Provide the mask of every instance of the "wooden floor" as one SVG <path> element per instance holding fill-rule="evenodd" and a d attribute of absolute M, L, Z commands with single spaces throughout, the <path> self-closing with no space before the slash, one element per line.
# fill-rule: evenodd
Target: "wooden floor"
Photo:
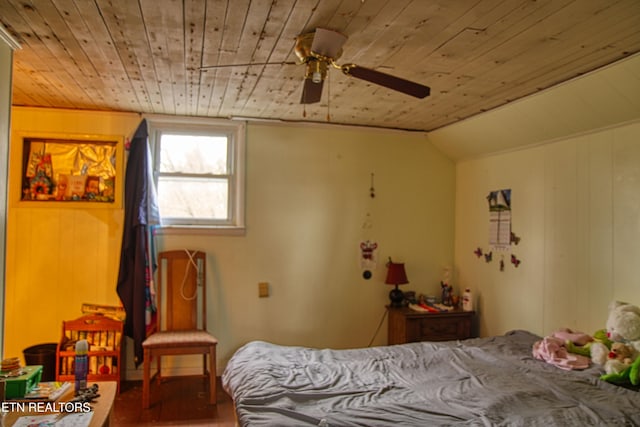
<path fill-rule="evenodd" d="M 121 383 L 120 395 L 116 396 L 111 425 L 120 427 L 133 426 L 216 426 L 234 427 L 236 425 L 232 401 L 218 382 L 218 397 L 216 406 L 208 404 L 208 393 L 205 379 L 195 377 L 173 378 L 164 380 L 159 387 L 154 381 L 151 386 L 151 405 L 149 409 L 142 410 L 142 381 L 128 381 Z"/>

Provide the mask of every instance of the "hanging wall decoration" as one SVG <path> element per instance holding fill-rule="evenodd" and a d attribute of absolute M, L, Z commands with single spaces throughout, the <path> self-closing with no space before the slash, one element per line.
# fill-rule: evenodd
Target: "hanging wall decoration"
<path fill-rule="evenodd" d="M 368 212 L 362 225 L 362 233 L 364 237 L 359 244 L 359 259 L 360 267 L 362 270 L 362 276 L 365 280 L 369 280 L 373 276 L 373 272 L 377 265 L 377 253 L 378 243 L 371 238 L 373 226 L 372 216 Z M 371 187 L 371 196 L 373 199 L 373 187 Z"/>
<path fill-rule="evenodd" d="M 511 189 L 500 189 L 502 190 L 491 191 L 486 197 L 489 209 L 489 244 L 492 249 L 487 252 L 485 254 L 479 246 L 473 253 L 479 258 L 484 257 L 486 263 L 490 263 L 493 258 L 493 251 L 503 252 L 508 251 L 514 246 L 519 244 L 522 239 L 512 231 L 511 194 Z M 510 259 L 513 266 L 517 268 L 521 264 L 521 260 L 511 253 Z M 504 255 L 500 254 L 501 258 L 499 264 L 499 271 L 504 271 L 505 266 Z"/>
<path fill-rule="evenodd" d="M 489 205 L 489 244 L 496 249 L 507 249 L 511 243 L 511 189 L 504 189 L 490 192 L 487 198 Z"/>
<path fill-rule="evenodd" d="M 377 254 L 378 244 L 372 237 L 373 222 L 371 213 L 367 212 L 365 219 L 362 225 L 362 233 L 363 237 L 359 245 L 359 261 L 362 272 L 362 276 L 365 280 L 369 280 L 373 276 L 373 272 L 377 265 Z M 370 186 L 368 192 L 368 194 L 371 199 L 375 199 L 376 193 L 374 183 L 374 173 L 370 173 Z"/>
<path fill-rule="evenodd" d="M 377 252 L 378 244 L 369 240 L 365 240 L 360 243 L 360 264 L 363 271 L 363 277 L 368 280 L 371 276 L 371 271 L 375 269 L 377 265 Z"/>

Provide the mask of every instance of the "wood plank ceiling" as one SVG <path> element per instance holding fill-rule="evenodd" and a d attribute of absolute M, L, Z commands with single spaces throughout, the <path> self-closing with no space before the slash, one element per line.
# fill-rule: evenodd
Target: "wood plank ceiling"
<path fill-rule="evenodd" d="M 596 69 L 640 51 L 640 0 L 186 0 L 1 0 L 0 22 L 23 46 L 14 55 L 13 105 L 217 117 L 245 117 L 291 121 L 325 122 L 430 131 L 486 111 Z M 431 96 L 420 100 L 343 74 L 338 69 L 330 69 L 320 103 L 301 106 L 300 99 L 305 66 L 287 63 L 298 61 L 293 49 L 295 36 L 319 27 L 335 30 L 349 36 L 339 62 L 356 64 L 431 86 Z"/>

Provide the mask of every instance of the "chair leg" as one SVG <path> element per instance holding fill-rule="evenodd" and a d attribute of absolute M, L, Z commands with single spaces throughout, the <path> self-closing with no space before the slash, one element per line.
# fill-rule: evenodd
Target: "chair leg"
<path fill-rule="evenodd" d="M 210 398 L 210 404 L 217 405 L 217 384 L 216 361 L 216 345 L 212 345 L 210 348 L 209 360 L 210 366 L 209 372 L 210 386 L 209 390 Z"/>
<path fill-rule="evenodd" d="M 207 354 L 205 353 L 201 356 L 203 356 L 203 378 L 205 378 L 205 382 L 208 375 L 207 358 Z"/>
<path fill-rule="evenodd" d="M 144 349 L 143 364 L 143 377 L 142 400 L 142 405 L 143 409 L 149 408 L 150 402 L 150 352 L 148 349 Z"/>
<path fill-rule="evenodd" d="M 158 355 L 156 357 L 156 368 L 157 366 L 156 373 L 156 384 L 160 385 L 161 383 L 162 378 L 161 373 L 161 357 L 162 356 Z"/>

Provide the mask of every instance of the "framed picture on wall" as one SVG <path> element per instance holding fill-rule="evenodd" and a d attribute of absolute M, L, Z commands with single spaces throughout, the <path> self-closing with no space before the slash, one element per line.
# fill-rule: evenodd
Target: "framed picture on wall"
<path fill-rule="evenodd" d="M 50 135 L 24 135 L 19 138 L 20 160 L 22 165 L 20 193 L 18 198 L 19 202 L 50 203 L 54 202 L 63 203 L 97 204 L 107 206 L 120 204 L 120 198 L 116 188 L 122 168 L 123 138 L 110 136 Z"/>

